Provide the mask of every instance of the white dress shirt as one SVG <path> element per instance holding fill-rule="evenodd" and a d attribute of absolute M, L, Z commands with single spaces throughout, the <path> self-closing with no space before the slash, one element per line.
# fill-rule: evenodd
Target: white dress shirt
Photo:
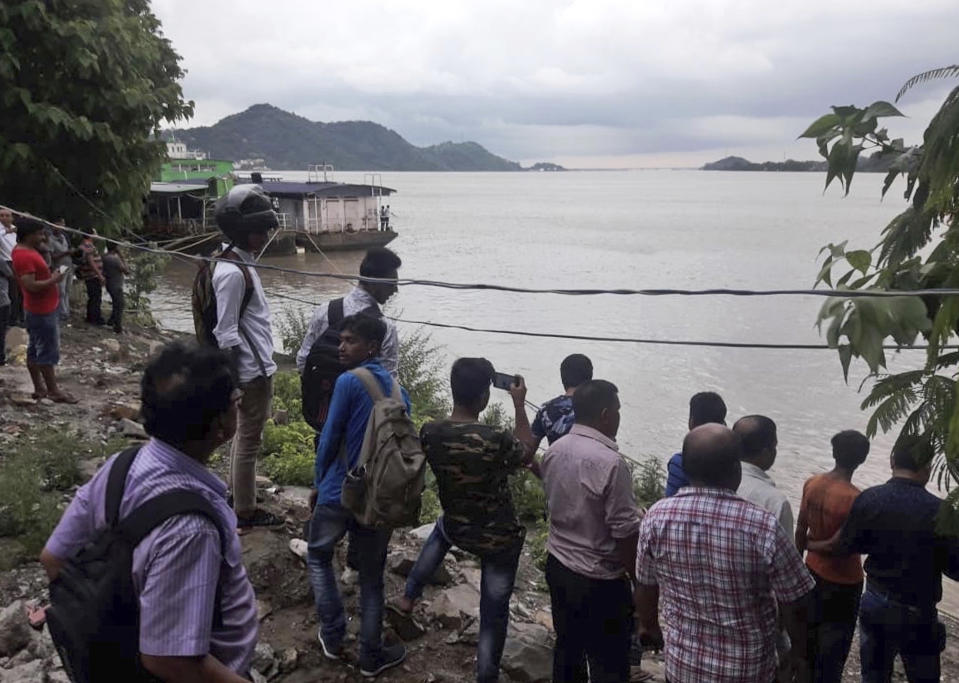
<path fill-rule="evenodd" d="M 7 226 L 0 222 L 0 260 L 7 261 L 12 261 L 12 251 L 17 242 L 17 236 L 15 231 L 8 232 L 8 228 L 13 228 L 13 225 Z"/>
<path fill-rule="evenodd" d="M 212 282 L 217 304 L 217 325 L 213 332 L 221 349 L 239 347 L 238 374 L 241 383 L 246 383 L 260 376 L 272 376 L 277 368 L 273 358 L 273 342 L 270 309 L 256 268 L 248 268 L 253 288 L 253 293 L 241 319 L 240 310 L 245 291 L 245 278 L 239 267 L 228 261 L 217 261 L 214 267 Z M 231 250 L 245 262 L 253 264 L 254 260 L 250 253 L 235 247 Z M 263 362 L 262 370 L 256 356 Z"/>
<path fill-rule="evenodd" d="M 774 514 L 791 540 L 794 536 L 794 521 L 791 507 L 786 497 L 776 486 L 773 480 L 762 469 L 751 463 L 742 462 L 742 478 L 737 493 L 740 497 Z"/>
<path fill-rule="evenodd" d="M 316 306 L 307 333 L 296 356 L 297 369 L 302 372 L 309 352 L 314 343 L 329 327 L 328 314 L 329 302 Z M 382 345 L 379 359 L 381 364 L 394 378 L 397 376 L 399 347 L 397 331 L 394 322 L 384 317 L 387 330 Z M 379 309 L 379 305 L 370 293 L 360 287 L 355 287 L 344 297 L 343 306 L 344 317 L 352 315 L 372 307 Z"/>

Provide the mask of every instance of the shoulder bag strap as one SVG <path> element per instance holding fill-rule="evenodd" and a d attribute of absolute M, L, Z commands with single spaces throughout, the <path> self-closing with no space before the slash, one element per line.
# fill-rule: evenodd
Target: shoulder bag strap
<path fill-rule="evenodd" d="M 234 262 L 244 277 L 244 294 L 241 304 L 237 323 L 238 331 L 250 348 L 252 354 L 259 367 L 263 377 L 268 377 L 264 361 L 253 343 L 248 333 L 242 326 L 242 317 L 251 300 L 254 290 L 252 279 L 248 265 L 245 264 L 239 256 L 232 252 L 233 245 L 232 244 L 221 254 L 221 258 Z"/>

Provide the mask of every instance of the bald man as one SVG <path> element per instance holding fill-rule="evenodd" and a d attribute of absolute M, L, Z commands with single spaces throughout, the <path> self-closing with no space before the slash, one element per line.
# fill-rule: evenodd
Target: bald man
<path fill-rule="evenodd" d="M 815 585 L 790 539 L 775 516 L 735 495 L 742 477 L 741 459 L 743 450 L 741 437 L 723 425 L 709 424 L 692 429 L 683 442 L 682 465 L 691 482 L 672 497 L 657 502 L 642 520 L 637 553 L 637 611 L 642 641 L 665 646 L 666 678 L 673 683 L 708 681 L 716 683 L 772 683 L 777 675 L 777 609 L 783 613 L 794 647 L 791 653 L 792 665 L 803 679 L 809 671 L 805 661 L 805 600 Z M 665 633 L 660 628 L 659 609 L 664 615 Z"/>

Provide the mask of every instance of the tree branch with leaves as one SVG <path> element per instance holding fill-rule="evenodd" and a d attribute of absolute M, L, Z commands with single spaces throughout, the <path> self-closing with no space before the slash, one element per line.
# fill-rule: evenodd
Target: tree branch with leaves
<path fill-rule="evenodd" d="M 956 388 L 959 354 L 950 344 L 959 333 L 959 296 L 909 296 L 910 291 L 959 287 L 959 86 L 951 91 L 926 129 L 922 145 L 906 147 L 902 139 L 890 139 L 886 128 L 879 128 L 879 118 L 903 116 L 893 104 L 881 100 L 865 108 L 843 105 L 814 121 L 800 137 L 814 138 L 828 165 L 826 188 L 837 178 L 848 195 L 860 152 L 872 148 L 894 158 L 881 188 L 883 198 L 900 175 L 905 179 L 904 197 L 908 206 L 881 230 L 879 241 L 870 249 L 850 249 L 847 242 L 826 245 L 820 254 L 826 254 L 815 283 L 837 290 L 876 290 L 903 291 L 903 297 L 830 298 L 821 308 L 817 322 L 829 345 L 837 349 L 846 380 L 853 358 L 864 360 L 870 372 L 860 389 L 871 381 L 871 387 L 861 409 L 873 411 L 867 427 L 868 436 L 899 429 L 898 444 L 907 437 L 920 439 L 913 452 L 920 464 L 932 459 L 939 486 L 949 491 L 952 482 L 959 482 L 959 405 Z M 896 373 L 888 372 L 884 345 L 909 346 L 921 338 L 929 345 L 922 367 Z M 915 86 L 937 79 L 959 77 L 959 64 L 919 74 L 908 81 L 899 92 L 896 102 Z M 951 491 L 942 521 L 951 531 L 959 531 L 959 489 Z M 834 270 L 844 266 L 846 271 L 834 280 Z"/>

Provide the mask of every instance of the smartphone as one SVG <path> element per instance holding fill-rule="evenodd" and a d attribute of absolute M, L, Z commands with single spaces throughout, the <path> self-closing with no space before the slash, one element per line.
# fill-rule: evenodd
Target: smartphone
<path fill-rule="evenodd" d="M 516 383 L 516 375 L 506 373 L 494 372 L 493 387 L 503 390 L 507 390 Z"/>

